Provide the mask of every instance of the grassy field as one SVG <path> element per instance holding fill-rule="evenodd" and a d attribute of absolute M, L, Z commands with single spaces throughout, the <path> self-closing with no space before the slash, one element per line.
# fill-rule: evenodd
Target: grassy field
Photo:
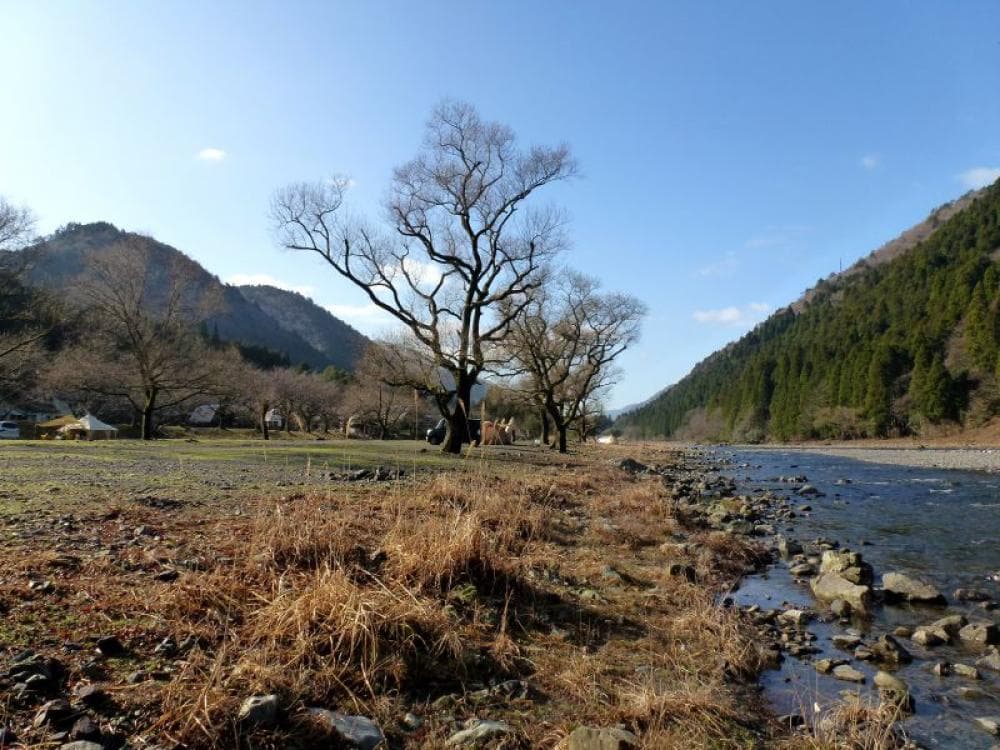
<path fill-rule="evenodd" d="M 202 442 L 20 443 L 0 446 L 0 613 L 0 696 L 0 724 L 28 747 L 56 747 L 68 738 L 93 736 L 103 747 L 274 748 L 351 747 L 309 710 L 317 708 L 365 717 L 377 724 L 388 748 L 570 748 L 570 735 L 580 727 L 635 734 L 635 748 L 765 748 L 787 741 L 759 704 L 754 680 L 765 659 L 744 614 L 717 603 L 739 575 L 762 559 L 763 551 L 741 538 L 688 526 L 675 512 L 671 487 L 660 476 L 629 473 L 616 465 L 624 454 L 590 449 L 566 457 L 532 447 L 477 449 L 462 457 L 445 457 L 416 442 Z M 667 466 L 677 482 L 701 476 L 675 450 L 632 447 L 638 459 Z M 275 712 L 258 722 L 239 717 L 245 698 L 273 695 Z M 343 473 L 378 466 L 407 470 L 394 481 L 346 481 Z M 464 743 L 463 730 L 485 735 Z M 121 649 L 100 646 L 107 636 Z"/>

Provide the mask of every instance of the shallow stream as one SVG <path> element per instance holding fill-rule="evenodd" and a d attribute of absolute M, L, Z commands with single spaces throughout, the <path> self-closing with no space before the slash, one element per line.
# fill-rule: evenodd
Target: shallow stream
<path fill-rule="evenodd" d="M 772 480 L 780 476 L 803 475 L 824 497 L 795 497 L 794 504 L 812 507 L 776 531 L 806 544 L 822 537 L 859 552 L 875 569 L 876 585 L 884 572 L 899 571 L 932 581 L 949 600 L 947 607 L 885 605 L 877 607 L 871 619 L 856 619 L 850 624 L 868 641 L 899 626 L 922 626 L 948 614 L 962 613 L 972 621 L 1000 622 L 1000 610 L 987 611 L 976 603 L 956 602 L 952 594 L 959 587 L 983 589 L 1000 602 L 1000 476 L 985 473 L 872 464 L 834 456 L 771 450 L 718 450 L 718 458 L 729 462 L 724 473 L 742 482 L 741 493 L 762 489 L 791 494 L 796 485 Z M 937 677 L 931 670 L 936 661 L 972 664 L 984 651 L 962 646 L 941 646 L 926 650 L 906 639 L 899 639 L 915 659 L 895 673 L 909 684 L 916 706 L 915 714 L 905 722 L 905 729 L 922 747 L 990 750 L 998 741 L 974 724 L 974 716 L 1000 716 L 1000 674 L 981 669 L 981 681 L 957 676 Z M 868 681 L 859 687 L 817 673 L 810 660 L 786 657 L 780 669 L 765 673 L 762 683 L 778 713 L 812 712 L 814 704 L 829 705 L 844 689 L 872 693 L 875 665 L 851 659 L 851 665 L 865 673 Z M 780 561 L 766 573 L 746 578 L 733 597 L 739 605 L 757 604 L 768 609 L 786 605 L 822 610 L 805 584 L 796 582 Z M 830 637 L 845 632 L 845 625 L 815 621 L 808 625 L 824 652 L 813 657 L 851 658 L 851 653 L 836 650 Z M 962 697 L 963 688 L 974 688 L 982 694 L 977 698 Z"/>

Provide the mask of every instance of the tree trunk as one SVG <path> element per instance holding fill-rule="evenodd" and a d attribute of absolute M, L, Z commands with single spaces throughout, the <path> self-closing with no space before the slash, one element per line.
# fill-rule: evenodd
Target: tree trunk
<path fill-rule="evenodd" d="M 267 414 L 268 408 L 265 407 L 260 413 L 260 426 L 263 440 L 269 440 L 269 428 L 267 422 Z"/>
<path fill-rule="evenodd" d="M 476 378 L 464 373 L 458 379 L 455 408 L 448 417 L 448 429 L 441 449 L 443 453 L 460 454 L 463 442 L 472 442 L 468 422 L 472 387 Z"/>
<path fill-rule="evenodd" d="M 567 436 L 569 425 L 564 419 L 562 414 L 559 409 L 555 404 L 550 404 L 547 410 L 557 433 L 557 443 L 553 440 L 553 448 L 558 444 L 558 449 L 560 453 L 568 453 L 567 442 Z"/>
<path fill-rule="evenodd" d="M 157 392 L 154 388 L 146 392 L 141 417 L 141 440 L 151 440 L 153 437 L 153 417 L 157 395 Z"/>
<path fill-rule="evenodd" d="M 542 434 L 541 441 L 543 445 L 548 445 L 550 440 L 550 423 L 549 416 L 546 410 L 542 408 L 541 414 Z"/>

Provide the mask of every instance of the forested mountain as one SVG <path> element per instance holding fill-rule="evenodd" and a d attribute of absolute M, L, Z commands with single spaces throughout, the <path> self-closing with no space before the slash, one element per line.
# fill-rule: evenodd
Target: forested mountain
<path fill-rule="evenodd" d="M 191 299 L 204 301 L 203 330 L 224 341 L 232 341 L 285 356 L 291 364 L 304 364 L 316 370 L 332 365 L 350 370 L 368 339 L 323 309 L 296 295 L 278 290 L 251 292 L 224 283 L 177 249 L 147 237 L 141 237 L 151 253 L 146 278 L 151 287 L 165 289 L 171 284 L 170 274 L 182 273 L 185 292 Z M 95 254 L 114 245 L 130 235 L 108 223 L 100 222 L 84 225 L 71 223 L 43 241 L 10 256 L 26 266 L 25 283 L 51 290 L 58 295 L 71 296 L 73 288 L 88 281 L 88 260 Z M 266 305 L 258 304 L 257 299 L 266 299 Z"/>
<path fill-rule="evenodd" d="M 926 434 L 949 427 L 980 425 L 1000 412 L 997 365 L 1000 346 L 1000 182 L 935 211 L 927 220 L 845 272 L 821 282 L 796 303 L 772 315 L 747 335 L 699 363 L 689 375 L 637 410 L 621 417 L 617 426 L 637 436 L 667 436 L 723 440 L 776 440 Z"/>
<path fill-rule="evenodd" d="M 314 349 L 328 358 L 333 365 L 346 370 L 351 370 L 370 341 L 362 334 L 301 294 L 265 285 L 249 285 L 237 287 L 245 298 L 256 305 L 280 325 L 282 329 L 297 334 Z"/>

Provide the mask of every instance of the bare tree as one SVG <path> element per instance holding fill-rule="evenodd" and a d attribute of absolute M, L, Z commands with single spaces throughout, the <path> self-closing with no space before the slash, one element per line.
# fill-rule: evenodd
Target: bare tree
<path fill-rule="evenodd" d="M 632 296 L 618 293 L 600 294 L 598 281 L 578 273 L 567 272 L 559 275 L 558 280 L 536 291 L 524 312 L 514 320 L 512 333 L 507 343 L 509 353 L 538 405 L 542 408 L 556 430 L 559 452 L 567 452 L 567 430 L 578 420 L 590 414 L 598 395 L 613 383 L 618 373 L 611 363 L 638 339 L 641 323 L 646 311 L 644 304 Z M 580 433 L 586 435 L 587 427 L 582 425 Z"/>
<path fill-rule="evenodd" d="M 152 264 L 148 243 L 141 237 L 131 235 L 90 259 L 89 279 L 76 286 L 75 301 L 87 310 L 90 333 L 78 345 L 63 352 L 53 370 L 53 382 L 79 391 L 126 399 L 141 417 L 141 437 L 147 440 L 153 438 L 155 414 L 177 408 L 200 396 L 214 393 L 224 385 L 227 359 L 237 355 L 230 351 L 211 351 L 193 329 L 197 320 L 206 313 L 202 300 L 193 300 L 185 293 L 187 265 L 179 264 L 165 269 Z"/>
<path fill-rule="evenodd" d="M 346 390 L 344 404 L 349 414 L 366 425 L 374 428 L 375 436 L 379 439 L 386 439 L 396 432 L 400 424 L 409 417 L 416 418 L 413 412 L 413 387 L 409 384 L 421 378 L 413 368 L 403 370 L 401 361 L 394 361 L 400 350 L 389 348 L 385 345 L 376 343 L 368 347 L 356 366 L 353 380 Z M 395 383 L 401 379 L 406 380 L 404 384 Z M 401 373 L 406 373 L 405 377 L 400 378 Z"/>
<path fill-rule="evenodd" d="M 7 251 L 17 249 L 31 240 L 34 236 L 35 218 L 32 211 L 26 207 L 15 206 L 0 195 L 0 251 Z"/>
<path fill-rule="evenodd" d="M 25 266 L 22 254 L 12 252 L 33 239 L 35 218 L 28 208 L 15 206 L 0 195 L 0 267 L 0 394 L 18 392 L 28 386 L 44 348 L 43 342 L 61 320 L 50 296 L 24 285 L 23 276 Z"/>
<path fill-rule="evenodd" d="M 347 181 L 292 185 L 275 193 L 270 210 L 279 242 L 284 248 L 316 252 L 339 274 L 362 289 L 373 304 L 401 322 L 419 353 L 447 376 L 412 385 L 430 392 L 450 426 L 442 450 L 458 454 L 467 425 L 472 389 L 481 374 L 500 364 L 495 351 L 539 284 L 539 271 L 564 244 L 562 214 L 553 210 L 533 210 L 525 204 L 538 189 L 576 174 L 576 167 L 567 147 L 518 149 L 511 129 L 499 123 L 484 121 L 469 104 L 446 102 L 436 108 L 428 124 L 423 148 L 416 158 L 396 169 L 386 207 L 391 232 L 340 216 Z"/>

